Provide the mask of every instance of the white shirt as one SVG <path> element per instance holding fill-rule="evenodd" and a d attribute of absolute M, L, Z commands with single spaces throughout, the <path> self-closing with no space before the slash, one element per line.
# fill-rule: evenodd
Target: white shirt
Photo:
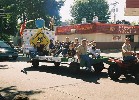
<path fill-rule="evenodd" d="M 92 49 L 92 45 L 89 49 L 89 53 L 93 54 L 96 58 L 97 57 L 99 56 L 101 52 L 100 49 Z"/>

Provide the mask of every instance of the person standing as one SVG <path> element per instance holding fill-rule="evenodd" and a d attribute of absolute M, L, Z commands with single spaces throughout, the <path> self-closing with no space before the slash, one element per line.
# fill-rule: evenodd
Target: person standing
<path fill-rule="evenodd" d="M 51 32 L 52 31 L 54 31 L 54 16 L 50 18 L 50 24 L 49 24 Z"/>

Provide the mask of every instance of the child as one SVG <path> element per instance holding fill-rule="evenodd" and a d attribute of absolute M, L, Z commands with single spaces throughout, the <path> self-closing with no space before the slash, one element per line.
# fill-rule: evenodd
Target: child
<path fill-rule="evenodd" d="M 76 53 L 76 52 L 72 44 L 70 44 L 69 47 L 67 54 L 68 54 L 68 57 L 74 57 Z"/>
<path fill-rule="evenodd" d="M 93 54 L 93 57 L 97 58 L 100 57 L 100 53 L 101 53 L 100 49 L 96 49 L 96 47 L 95 46 L 91 46 L 89 50 L 89 53 Z"/>

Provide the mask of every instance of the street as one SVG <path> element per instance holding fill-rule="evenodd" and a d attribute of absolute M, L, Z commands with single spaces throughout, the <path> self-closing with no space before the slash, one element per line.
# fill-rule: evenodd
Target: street
<path fill-rule="evenodd" d="M 32 68 L 31 67 L 31 63 L 26 63 L 26 58 L 20 57 L 19 57 L 15 63 L 15 61 L 5 62 L 0 62 L 0 94 L 7 98 L 10 100 L 16 95 L 19 94 L 24 94 L 28 96 L 29 96 L 30 100 L 139 100 L 139 85 L 138 85 L 134 83 L 134 79 L 130 79 L 128 80 L 124 78 L 126 77 L 121 76 L 119 80 L 115 81 L 111 80 L 108 76 L 107 71 L 107 69 L 104 69 L 102 73 L 98 74 L 83 72 L 78 73 L 74 73 L 65 66 L 67 65 L 61 65 L 60 67 L 56 67 L 55 68 L 53 64 L 40 63 L 40 67 L 38 69 Z M 117 52 L 119 53 L 103 53 L 100 55 L 119 57 L 121 56 L 121 52 Z M 105 64 L 105 67 L 108 68 L 108 64 Z"/>

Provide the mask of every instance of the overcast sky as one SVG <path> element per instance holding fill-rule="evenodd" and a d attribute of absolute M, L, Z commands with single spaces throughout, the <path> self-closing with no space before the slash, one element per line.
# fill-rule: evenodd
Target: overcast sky
<path fill-rule="evenodd" d="M 126 19 L 124 20 L 133 21 L 139 21 L 139 15 L 138 17 L 128 16 L 124 16 L 124 12 L 125 4 L 126 0 L 107 0 L 109 4 L 114 3 L 116 1 L 120 3 L 118 5 L 117 3 L 118 12 L 116 13 L 117 17 L 116 15 L 116 20 L 119 20 L 117 19 L 121 20 Z M 70 6 L 73 4 L 74 0 L 66 0 L 65 4 L 61 9 L 60 13 L 62 17 L 62 21 L 64 21 L 68 19 L 69 19 L 73 18 L 70 16 Z M 112 18 L 111 20 L 113 20 L 113 14 L 112 15 L 111 19 Z M 110 5 L 110 9 L 111 8 L 114 6 Z"/>

